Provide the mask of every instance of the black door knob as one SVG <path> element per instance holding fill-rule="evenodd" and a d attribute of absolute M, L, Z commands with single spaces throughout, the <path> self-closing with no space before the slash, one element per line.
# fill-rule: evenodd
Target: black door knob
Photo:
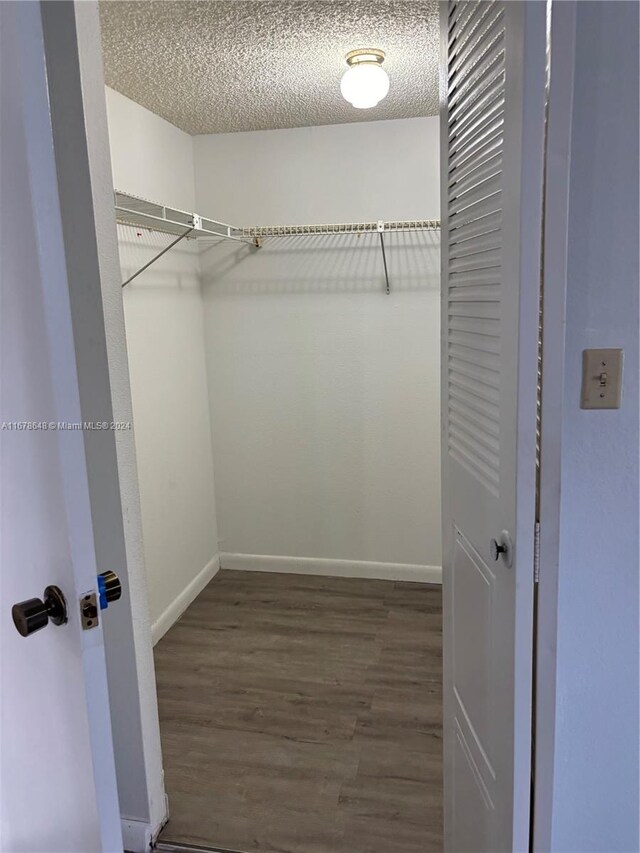
<path fill-rule="evenodd" d="M 495 562 L 501 557 L 506 567 L 511 568 L 513 560 L 513 546 L 509 531 L 503 530 L 500 535 L 499 539 L 491 539 L 490 544 L 490 553 L 491 557 Z"/>
<path fill-rule="evenodd" d="M 494 561 L 498 560 L 500 554 L 506 553 L 507 549 L 503 543 L 499 543 L 496 539 L 491 539 L 490 546 L 490 550 L 491 556 Z"/>
<path fill-rule="evenodd" d="M 12 617 L 17 630 L 22 636 L 26 637 L 43 628 L 51 621 L 55 625 L 60 625 L 67 622 L 67 606 L 65 598 L 61 590 L 56 586 L 47 586 L 43 595 L 44 600 L 36 598 L 26 600 L 15 604 L 12 608 Z"/>

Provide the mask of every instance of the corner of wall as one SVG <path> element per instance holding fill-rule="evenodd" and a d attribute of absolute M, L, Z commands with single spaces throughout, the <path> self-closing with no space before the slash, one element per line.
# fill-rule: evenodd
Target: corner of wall
<path fill-rule="evenodd" d="M 220 567 L 220 557 L 217 553 L 197 575 L 169 605 L 157 619 L 153 622 L 151 630 L 152 638 L 152 644 L 155 645 L 164 635 L 180 618 L 189 606 L 219 571 Z"/>

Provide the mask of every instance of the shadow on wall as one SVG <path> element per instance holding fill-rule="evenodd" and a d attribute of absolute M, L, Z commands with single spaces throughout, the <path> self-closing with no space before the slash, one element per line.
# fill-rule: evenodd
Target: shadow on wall
<path fill-rule="evenodd" d="M 192 290 L 200 287 L 200 273 L 198 249 L 195 240 L 183 240 L 159 259 L 148 269 L 126 286 L 125 290 L 129 293 L 135 290 L 140 291 L 149 289 L 158 290 Z M 117 230 L 122 281 L 126 280 L 172 242 L 176 236 L 130 226 L 118 225 Z"/>
<path fill-rule="evenodd" d="M 380 241 L 377 234 L 355 235 L 330 235 L 266 238 L 261 248 L 231 244 L 219 244 L 203 250 L 200 256 L 203 284 L 214 293 L 228 295 L 269 294 L 380 293 L 384 295 L 386 286 Z M 440 271 L 440 233 L 435 231 L 387 233 L 384 238 L 392 293 L 439 291 Z"/>
<path fill-rule="evenodd" d="M 200 281 L 216 293 L 228 295 L 270 294 L 385 293 L 386 282 L 378 234 L 363 234 L 266 238 L 260 250 L 250 243 L 224 242 L 206 243 L 185 239 L 160 258 L 147 270 L 127 286 L 127 289 L 198 289 Z M 440 233 L 435 231 L 386 233 L 384 237 L 391 290 L 395 293 L 439 291 L 440 269 Z M 122 281 L 126 280 L 174 240 L 175 236 L 119 224 L 118 236 Z"/>

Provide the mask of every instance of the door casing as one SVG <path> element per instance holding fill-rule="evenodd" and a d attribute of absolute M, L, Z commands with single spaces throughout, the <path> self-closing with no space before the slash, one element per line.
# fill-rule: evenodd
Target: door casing
<path fill-rule="evenodd" d="M 117 692 L 116 682 L 135 688 L 141 708 L 140 726 L 116 747 L 116 761 L 121 779 L 127 775 L 133 750 L 142 760 L 145 791 L 136 790 L 147 803 L 149 817 L 139 821 L 124 808 L 123 822 L 145 825 L 129 828 L 135 839 L 130 850 L 146 849 L 135 845 L 146 843 L 147 833 L 157 831 L 166 817 L 166 809 L 158 728 L 151 640 L 148 624 L 145 574 L 141 544 L 142 540 L 133 431 L 115 434 L 120 497 L 126 521 L 123 531 L 127 562 L 120 572 L 128 583 L 131 603 L 124 615 L 117 659 L 109 663 L 110 691 Z M 119 288 L 119 270 L 113 211 L 103 78 L 95 58 L 101 54 L 96 4 L 92 2 L 69 2 L 49 4 L 53 7 L 67 6 L 74 15 L 74 34 L 69 45 L 69 34 L 60 32 L 57 25 L 48 33 L 48 50 L 50 58 L 60 58 L 60 53 L 70 48 L 77 50 L 82 95 L 89 120 L 85 130 L 75 126 L 71 133 L 86 140 L 92 183 L 96 238 L 102 273 L 102 298 L 110 380 L 110 391 L 101 390 L 102 404 L 113 406 L 113 420 L 131 420 L 131 405 L 123 314 Z M 119 724 L 125 730 L 124 710 L 113 694 L 110 698 L 116 738 Z M 548 329 L 545 325 L 545 346 L 548 352 L 554 341 L 562 338 L 555 325 Z M 110 529 L 106 521 L 96 516 L 95 523 L 98 540 L 100 528 Z M 126 658 L 138 662 L 135 671 L 127 670 Z M 548 728 L 552 720 L 540 721 L 539 725 Z M 550 654 L 545 663 L 553 667 L 553 658 Z M 62 112 L 64 93 L 60 91 L 60 108 Z M 107 647 L 116 640 L 107 636 Z M 545 735 L 538 729 L 538 740 Z"/>

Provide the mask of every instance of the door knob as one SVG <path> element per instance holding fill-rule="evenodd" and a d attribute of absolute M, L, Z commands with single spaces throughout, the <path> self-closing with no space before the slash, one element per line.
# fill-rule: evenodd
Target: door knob
<path fill-rule="evenodd" d="M 505 553 L 507 549 L 505 545 L 496 541 L 496 539 L 492 539 L 490 543 L 490 550 L 492 558 L 496 562 L 498 559 L 500 554 Z"/>
<path fill-rule="evenodd" d="M 497 561 L 501 556 L 507 567 L 512 567 L 513 550 L 511 538 L 508 532 L 503 530 L 500 535 L 499 540 L 491 539 L 490 546 L 490 554 L 493 560 Z"/>
<path fill-rule="evenodd" d="M 65 598 L 61 590 L 56 586 L 47 586 L 43 595 L 43 599 L 33 598 L 15 604 L 12 608 L 12 617 L 16 628 L 22 636 L 26 637 L 45 627 L 50 621 L 55 625 L 60 625 L 67 622 L 67 606 Z"/>

